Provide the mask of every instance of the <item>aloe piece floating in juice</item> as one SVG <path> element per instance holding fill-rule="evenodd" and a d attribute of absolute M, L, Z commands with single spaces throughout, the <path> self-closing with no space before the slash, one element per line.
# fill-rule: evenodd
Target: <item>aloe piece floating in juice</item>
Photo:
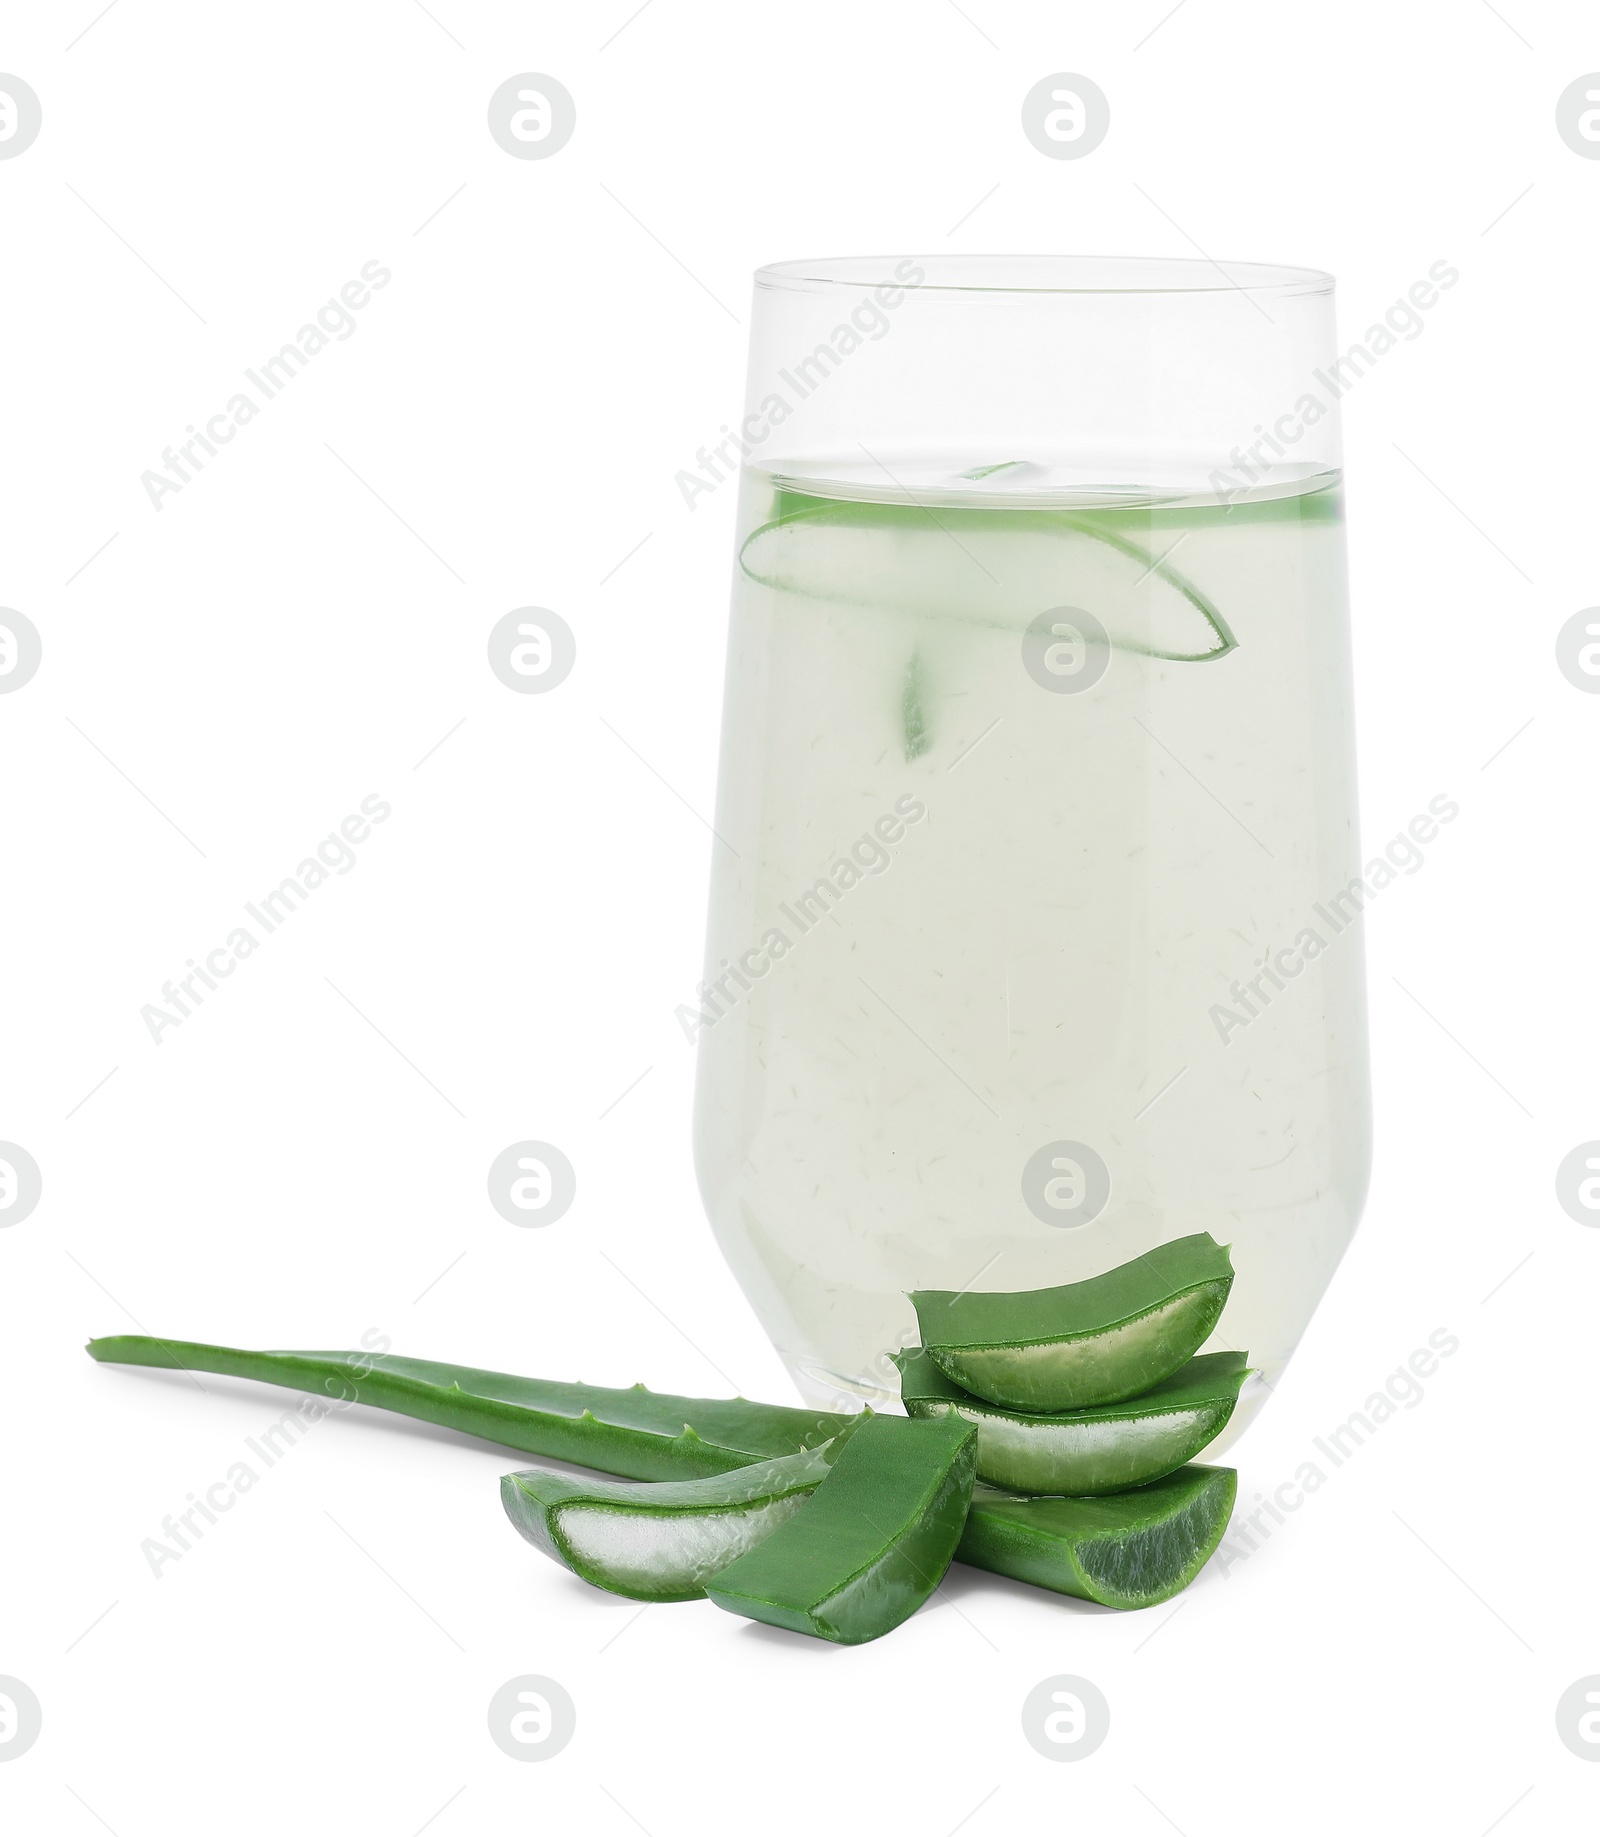
<path fill-rule="evenodd" d="M 565 1460 L 628 1478 L 670 1480 L 714 1475 L 823 1445 L 855 1425 L 859 1417 L 732 1400 L 696 1399 L 651 1392 L 642 1385 L 619 1389 L 527 1378 L 442 1363 L 361 1352 L 260 1352 L 139 1336 L 113 1336 L 89 1341 L 89 1356 L 104 1362 L 219 1372 L 307 1391 L 338 1403 L 362 1402 L 461 1431 L 527 1453 Z"/>
<path fill-rule="evenodd" d="M 1233 1469 L 1190 1465 L 1136 1490 L 1092 1498 L 1012 1498 L 980 1487 L 975 1494 L 956 1557 L 959 1562 L 1121 1610 L 1148 1607 L 1170 1599 L 1189 1585 L 1217 1547 L 1225 1533 L 1236 1495 L 1237 1475 Z"/>
<path fill-rule="evenodd" d="M 507 1474 L 501 1480 L 502 1501 L 513 1524 L 529 1542 L 594 1585 L 640 1600 L 658 1602 L 703 1598 L 705 1580 L 757 1545 L 797 1512 L 829 1472 L 831 1448 L 785 1456 L 703 1479 L 636 1484 L 589 1481 L 538 1468 Z"/>
<path fill-rule="evenodd" d="M 1192 1461 L 1227 1426 L 1248 1370 L 1246 1354 L 1230 1351 L 1196 1356 L 1163 1382 L 1133 1399 L 1070 1412 L 1034 1414 L 1005 1410 L 959 1388 L 920 1348 L 897 1355 L 904 1407 L 911 1417 L 929 1417 L 952 1409 L 978 1431 L 977 1470 L 981 1482 L 1027 1494 L 1099 1495 L 1146 1485 Z"/>
<path fill-rule="evenodd" d="M 908 663 L 902 697 L 903 751 L 908 762 L 920 756 L 929 746 L 925 701 L 926 685 L 926 671 L 920 653 L 913 653 Z"/>
<path fill-rule="evenodd" d="M 1227 1248 L 1202 1233 L 1163 1244 L 1102 1275 L 1059 1287 L 1014 1293 L 913 1292 L 923 1346 L 937 1365 L 962 1388 L 991 1403 L 1032 1413 L 1074 1410 L 1137 1396 L 1171 1375 L 1196 1353 L 1219 1320 L 1234 1274 Z"/>
<path fill-rule="evenodd" d="M 949 1414 L 925 1421 L 879 1416 L 867 1418 L 845 1442 L 829 1473 L 806 1503 L 769 1537 L 706 1583 L 706 1592 L 720 1607 L 769 1624 L 847 1645 L 878 1638 L 906 1620 L 939 1585 L 961 1536 L 974 1483 L 975 1431 Z"/>
<path fill-rule="evenodd" d="M 1093 608 L 1114 648 L 1174 661 L 1213 661 L 1236 649 L 1236 639 L 1218 608 L 1174 567 L 1102 518 L 1049 510 L 814 499 L 788 493 L 780 499 L 782 514 L 753 530 L 740 549 L 740 570 L 760 585 L 822 601 L 858 605 L 877 613 L 910 612 L 923 619 L 949 618 L 1022 632 L 1036 615 L 1064 603 Z M 946 553 L 952 537 L 975 566 L 952 566 Z M 1003 464 L 966 475 L 1006 470 Z"/>

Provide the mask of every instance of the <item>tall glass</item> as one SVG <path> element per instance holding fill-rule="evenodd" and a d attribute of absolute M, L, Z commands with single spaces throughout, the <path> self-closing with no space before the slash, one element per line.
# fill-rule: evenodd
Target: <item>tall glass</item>
<path fill-rule="evenodd" d="M 744 454 L 705 979 L 688 1023 L 699 1045 L 695 1164 L 720 1246 L 807 1399 L 849 1406 L 898 1394 L 889 1352 L 916 1339 L 909 1289 L 1019 1290 L 1077 1281 L 1193 1231 L 1231 1244 L 1238 1278 L 1213 1345 L 1246 1350 L 1269 1386 L 1294 1348 L 1358 1222 L 1369 1166 L 1369 1105 L 1332 279 L 1315 271 L 1194 261 L 942 256 L 783 263 L 757 273 L 747 415 L 722 451 Z"/>

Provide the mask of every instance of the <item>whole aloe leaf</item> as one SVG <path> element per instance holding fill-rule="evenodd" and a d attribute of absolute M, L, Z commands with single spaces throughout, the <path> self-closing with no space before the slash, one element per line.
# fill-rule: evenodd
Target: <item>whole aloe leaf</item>
<path fill-rule="evenodd" d="M 114 1336 L 89 1341 L 89 1356 L 103 1362 L 206 1371 L 254 1379 L 347 1402 L 358 1401 L 471 1434 L 517 1450 L 639 1480 L 701 1478 L 821 1446 L 858 1424 L 858 1417 L 730 1399 L 700 1399 L 653 1392 L 642 1385 L 619 1389 L 535 1379 L 430 1361 L 360 1352 L 253 1351 L 140 1336 Z"/>

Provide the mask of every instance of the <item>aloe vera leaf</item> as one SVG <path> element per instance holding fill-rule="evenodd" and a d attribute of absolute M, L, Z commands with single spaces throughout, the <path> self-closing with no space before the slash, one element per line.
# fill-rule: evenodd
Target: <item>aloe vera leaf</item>
<path fill-rule="evenodd" d="M 706 1592 L 720 1607 L 766 1623 L 843 1644 L 859 1644 L 883 1635 L 909 1617 L 939 1585 L 960 1538 L 974 1482 L 975 1432 L 954 1415 L 927 1420 L 878 1416 L 866 1420 L 846 1441 L 830 1472 L 809 1499 L 780 1529 L 706 1583 Z"/>
<path fill-rule="evenodd" d="M 923 1345 L 937 1365 L 962 1388 L 991 1403 L 1030 1412 L 1078 1409 L 1135 1397 L 1172 1374 L 1196 1352 L 1217 1323 L 1231 1287 L 1233 1272 L 1227 1248 L 1202 1233 L 1171 1241 L 1090 1280 L 1058 1287 L 1009 1294 L 932 1291 L 912 1293 Z"/>
<path fill-rule="evenodd" d="M 926 751 L 930 745 L 926 704 L 926 667 L 920 652 L 915 652 L 909 660 L 902 690 L 901 705 L 904 756 L 909 763 Z"/>
<path fill-rule="evenodd" d="M 857 1425 L 859 1417 L 733 1400 L 696 1399 L 651 1392 L 642 1385 L 619 1389 L 533 1379 L 429 1361 L 357 1352 L 259 1352 L 138 1336 L 115 1336 L 89 1341 L 89 1355 L 103 1362 L 210 1371 L 276 1384 L 347 1402 L 358 1401 L 471 1434 L 526 1453 L 564 1460 L 628 1478 L 670 1480 L 719 1474 L 822 1445 Z"/>
<path fill-rule="evenodd" d="M 502 1500 L 510 1520 L 529 1542 L 594 1585 L 644 1601 L 679 1601 L 704 1597 L 704 1581 L 767 1537 L 800 1508 L 830 1470 L 830 1448 L 823 1447 L 699 1479 L 638 1484 L 585 1481 L 538 1467 L 505 1475 L 501 1482 Z"/>
<path fill-rule="evenodd" d="M 1144 1487 L 1104 1497 L 1015 1499 L 981 1488 L 975 1493 L 955 1560 L 1043 1588 L 1121 1609 L 1145 1608 L 1169 1599 L 1189 1585 L 1222 1540 L 1235 1502 L 1237 1479 L 1234 1469 L 1188 1465 Z"/>
<path fill-rule="evenodd" d="M 1157 552 L 1091 516 L 1044 509 L 970 508 L 804 498 L 752 532 L 741 547 L 739 564 L 750 580 L 779 590 L 880 611 L 957 619 L 1022 633 L 1037 614 L 1064 603 L 1083 607 L 1102 621 L 1114 648 L 1171 661 L 1213 661 L 1238 647 L 1221 610 Z"/>
<path fill-rule="evenodd" d="M 1152 1389 L 1124 1402 L 1053 1414 L 1032 1414 L 1007 1410 L 972 1395 L 953 1382 L 925 1352 L 918 1349 L 894 1355 L 901 1372 L 902 1401 L 909 1416 L 927 1417 L 952 1409 L 978 1430 L 977 1473 L 981 1482 L 1026 1494 L 1099 1495 L 1142 1486 L 1187 1464 L 1215 1438 L 1229 1421 L 1248 1370 L 1246 1354 L 1231 1351 L 1198 1355 Z"/>
<path fill-rule="evenodd" d="M 835 1415 L 734 1400 L 680 1398 L 651 1393 L 641 1386 L 620 1390 L 519 1378 L 430 1362 L 359 1353 L 265 1353 L 135 1336 L 114 1336 L 89 1342 L 90 1355 L 103 1362 L 214 1371 L 391 1410 L 518 1449 L 636 1478 L 724 1474 L 780 1454 L 819 1448 L 836 1435 L 882 1426 L 926 1428 L 894 1418 Z M 985 1517 L 963 1561 L 1065 1593 L 1106 1586 L 1091 1565 L 1080 1589 L 1064 1586 L 1078 1573 L 1069 1569 L 1056 1507 L 1110 1505 L 1140 1496 L 1126 1493 L 1104 1501 L 1015 1500 L 987 1492 L 979 1499 Z M 932 1552 L 910 1541 L 899 1556 L 925 1590 L 904 1609 L 908 1615 L 937 1582 L 948 1558 L 931 1535 Z M 846 1587 L 840 1612 L 854 1627 L 864 1618 L 859 1596 Z M 905 1582 L 903 1570 L 890 1563 L 886 1580 L 891 1588 Z M 967 1500 L 957 1480 L 956 1532 Z M 1091 1594 L 1115 1606 L 1145 1604 Z"/>

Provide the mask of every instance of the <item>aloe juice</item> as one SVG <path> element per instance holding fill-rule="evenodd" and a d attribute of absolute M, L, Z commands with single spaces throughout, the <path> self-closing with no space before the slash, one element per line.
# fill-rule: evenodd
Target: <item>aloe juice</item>
<path fill-rule="evenodd" d="M 1359 873 L 1341 514 L 1337 475 L 1280 476 L 1227 504 L 1203 490 L 1052 492 L 1006 464 L 933 474 L 885 461 L 875 483 L 745 474 L 731 629 L 705 983 L 681 1016 L 699 1048 L 695 1159 L 718 1241 L 807 1399 L 837 1405 L 898 1395 L 888 1352 L 917 1340 L 909 1290 L 1011 1291 L 1078 1281 L 1190 1232 L 1230 1244 L 1238 1279 L 1210 1349 L 1244 1349 L 1269 1384 L 1298 1339 L 1358 1219 L 1368 1167 L 1361 928 L 1329 903 Z"/>

